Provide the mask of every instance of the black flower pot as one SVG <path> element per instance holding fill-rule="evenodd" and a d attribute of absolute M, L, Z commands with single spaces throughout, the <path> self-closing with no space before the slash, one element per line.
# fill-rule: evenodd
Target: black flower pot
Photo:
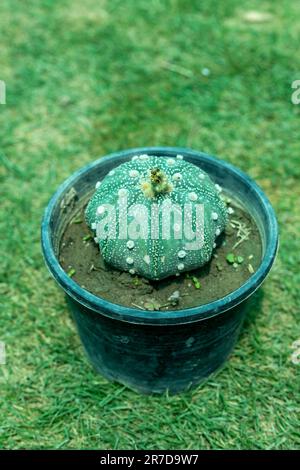
<path fill-rule="evenodd" d="M 236 341 L 245 316 L 247 300 L 256 291 L 268 274 L 274 261 L 278 245 L 278 228 L 273 208 L 265 195 L 255 182 L 238 169 L 223 161 L 203 153 L 181 148 L 153 148 L 149 147 L 123 151 L 102 158 L 86 166 L 75 173 L 61 185 L 50 201 L 44 215 L 42 226 L 42 243 L 43 253 L 49 270 L 67 295 L 73 316 L 77 325 L 80 337 L 91 362 L 100 373 L 109 379 L 125 384 L 134 389 L 146 393 L 180 392 L 198 384 L 225 362 Z M 254 219 L 260 232 L 262 245 L 262 259 L 257 271 L 239 288 L 224 297 L 213 302 L 189 309 L 159 312 L 130 308 L 108 301 L 94 295 L 81 287 L 65 273 L 58 261 L 59 245 L 63 232 L 71 216 L 72 204 L 67 205 L 67 210 L 61 211 L 62 202 L 76 194 L 77 198 L 86 200 L 86 195 L 90 193 L 97 181 L 102 179 L 110 170 L 139 153 L 144 153 L 170 157 L 180 154 L 188 161 L 202 168 L 218 183 L 242 202 L 245 208 Z"/>

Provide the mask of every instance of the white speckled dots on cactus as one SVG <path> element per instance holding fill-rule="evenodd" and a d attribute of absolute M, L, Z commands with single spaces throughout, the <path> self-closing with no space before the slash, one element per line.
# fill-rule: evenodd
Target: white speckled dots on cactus
<path fill-rule="evenodd" d="M 95 192 L 90 200 L 85 213 L 87 223 L 94 232 L 97 226 L 107 215 L 107 206 L 115 207 L 116 216 L 111 218 L 109 222 L 115 224 L 115 238 L 111 238 L 109 234 L 105 237 L 100 238 L 96 233 L 101 252 L 105 261 L 118 269 L 143 276 L 149 279 L 161 279 L 200 267 L 210 260 L 216 239 L 226 227 L 227 215 L 226 207 L 219 195 L 221 186 L 215 184 L 206 173 L 196 166 L 184 160 L 180 155 L 176 158 L 136 155 L 129 161 L 124 163 L 110 171 L 97 187 Z M 182 211 L 185 204 L 192 205 L 191 227 L 194 232 L 196 228 L 195 204 L 202 204 L 204 208 L 204 224 L 202 228 L 204 237 L 204 242 L 200 249 L 186 249 L 190 241 L 186 236 L 183 221 L 181 226 L 176 219 L 177 215 L 170 216 L 170 238 L 165 240 L 162 236 L 162 208 L 166 201 L 173 204 L 177 204 Z M 153 168 L 161 170 L 169 185 L 166 192 L 153 195 L 149 189 L 151 172 Z M 141 205 L 139 209 L 130 215 L 130 209 L 136 204 Z M 128 208 L 128 215 L 126 223 L 125 212 L 126 204 Z M 156 231 L 151 224 L 151 220 L 156 221 Z M 136 236 L 133 240 L 132 230 Z M 143 212 L 145 217 L 141 219 Z"/>

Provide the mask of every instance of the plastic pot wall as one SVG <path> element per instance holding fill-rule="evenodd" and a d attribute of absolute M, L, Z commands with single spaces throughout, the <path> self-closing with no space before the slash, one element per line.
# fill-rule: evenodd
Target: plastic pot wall
<path fill-rule="evenodd" d="M 50 201 L 46 209 L 42 224 L 42 248 L 46 263 L 53 276 L 68 296 L 68 302 L 81 339 L 88 356 L 97 371 L 109 379 L 122 383 L 138 391 L 146 393 L 163 393 L 167 390 L 171 393 L 177 393 L 198 384 L 223 364 L 233 348 L 245 317 L 247 301 L 265 279 L 275 259 L 278 243 L 278 230 L 274 211 L 265 195 L 255 182 L 238 169 L 221 160 L 203 153 L 181 148 L 160 148 L 153 147 L 127 150 L 104 157 L 86 166 L 75 173 L 61 185 Z M 164 312 L 146 311 L 127 307 L 107 301 L 90 293 L 82 288 L 65 273 L 58 262 L 59 245 L 62 234 L 72 214 L 72 196 L 86 202 L 97 181 L 102 179 L 112 168 L 140 153 L 145 153 L 170 157 L 182 154 L 187 161 L 199 166 L 211 176 L 213 180 L 238 198 L 255 220 L 260 232 L 263 252 L 259 268 L 242 286 L 226 296 L 211 303 L 188 309 Z"/>

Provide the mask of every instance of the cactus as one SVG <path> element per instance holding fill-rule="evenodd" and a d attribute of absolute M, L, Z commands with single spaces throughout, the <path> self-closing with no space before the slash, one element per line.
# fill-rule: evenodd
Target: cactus
<path fill-rule="evenodd" d="M 175 158 L 139 155 L 111 170 L 102 181 L 96 184 L 96 190 L 89 202 L 85 214 L 87 223 L 95 233 L 95 241 L 99 243 L 101 254 L 106 262 L 119 270 L 137 274 L 152 280 L 158 280 L 198 268 L 208 262 L 216 245 L 216 240 L 226 226 L 227 218 L 226 207 L 219 195 L 221 188 L 213 183 L 209 176 L 198 167 L 186 161 L 179 154 Z M 202 225 L 196 220 L 199 214 L 203 214 Z M 186 232 L 188 225 L 191 231 Z"/>

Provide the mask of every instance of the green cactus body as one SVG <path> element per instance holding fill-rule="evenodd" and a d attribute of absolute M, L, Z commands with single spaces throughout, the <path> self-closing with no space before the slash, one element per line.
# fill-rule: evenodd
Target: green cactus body
<path fill-rule="evenodd" d="M 186 161 L 179 155 L 175 158 L 138 155 L 109 172 L 101 182 L 97 183 L 95 192 L 90 200 L 85 212 L 87 224 L 96 232 L 96 240 L 99 244 L 104 261 L 118 269 L 143 276 L 149 279 L 157 280 L 201 267 L 210 260 L 217 238 L 225 228 L 227 220 L 226 207 L 219 195 L 220 187 L 214 184 L 207 174 L 196 166 Z M 202 214 L 202 224 L 199 225 L 199 214 Z"/>

